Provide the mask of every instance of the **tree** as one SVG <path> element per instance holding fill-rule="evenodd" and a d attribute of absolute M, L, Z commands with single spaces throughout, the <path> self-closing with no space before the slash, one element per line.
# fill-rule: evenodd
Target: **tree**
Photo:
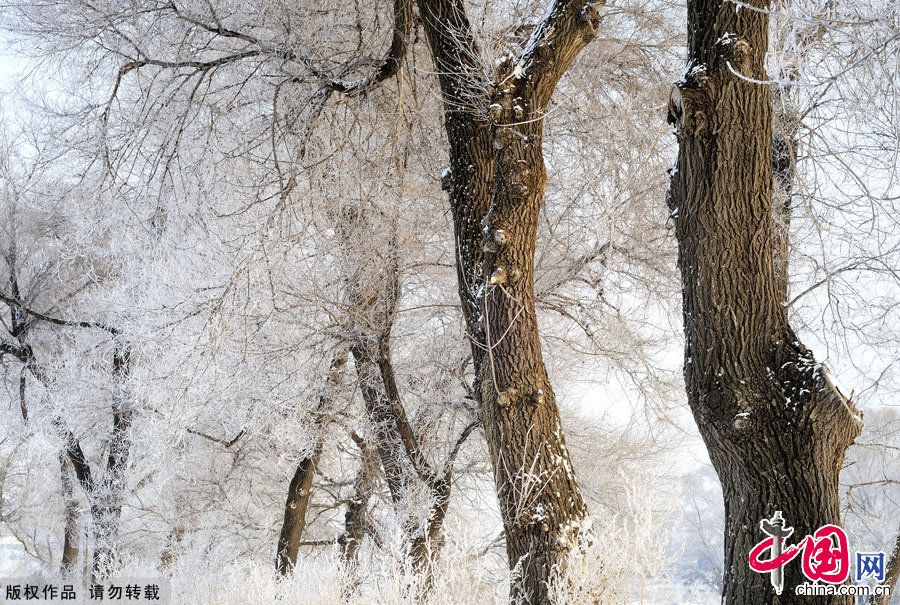
<path fill-rule="evenodd" d="M 450 162 L 444 178 L 454 219 L 459 293 L 474 361 L 476 393 L 490 453 L 505 531 L 509 566 L 519 575 L 512 587 L 512 598 L 528 603 L 546 603 L 549 575 L 577 544 L 587 510 L 576 480 L 563 436 L 555 395 L 543 362 L 535 308 L 534 263 L 538 219 L 547 182 L 543 154 L 543 122 L 557 83 L 600 26 L 599 4 L 586 1 L 555 1 L 519 44 L 497 60 L 496 70 L 485 72 L 479 47 L 463 2 L 456 0 L 419 0 L 419 9 L 440 81 Z"/>
<path fill-rule="evenodd" d="M 455 228 L 423 236 L 433 254 L 426 260 L 441 268 L 455 265 L 465 321 L 475 367 L 474 396 L 487 423 L 497 487 L 507 531 L 515 531 L 507 542 L 509 563 L 525 579 L 521 594 L 538 601 L 551 570 L 575 543 L 586 508 L 572 471 L 540 341 L 543 335 L 638 375 L 658 369 L 639 355 L 646 344 L 626 311 L 640 304 L 610 291 L 618 279 L 659 284 L 666 277 L 661 260 L 667 252 L 660 225 L 643 209 L 655 203 L 662 144 L 636 140 L 614 158 L 598 160 L 590 116 L 627 115 L 631 104 L 651 106 L 659 99 L 660 58 L 648 51 L 662 49 L 666 60 L 672 43 L 664 20 L 652 11 L 621 9 L 622 38 L 611 36 L 597 58 L 572 81 L 572 95 L 590 103 L 589 91 L 599 88 L 610 100 L 606 106 L 586 108 L 573 122 L 560 118 L 558 133 L 546 133 L 543 122 L 558 82 L 599 27 L 599 7 L 587 2 L 556 2 L 538 23 L 527 7 L 473 29 L 461 2 L 418 5 L 439 70 L 451 158 L 447 179 Z M 217 308 L 214 318 L 221 323 L 295 321 L 295 297 L 316 302 L 322 315 L 330 312 L 335 298 L 313 291 L 317 283 L 280 301 L 284 280 L 272 266 L 272 257 L 296 255 L 318 240 L 299 227 L 316 221 L 319 193 L 344 183 L 377 142 L 399 150 L 367 175 L 395 201 L 410 195 L 421 199 L 407 220 L 431 213 L 438 194 L 434 153 L 441 110 L 429 93 L 434 78 L 408 78 L 402 67 L 422 60 L 411 43 L 414 3 L 403 0 L 369 8 L 338 1 L 321 6 L 337 23 L 321 28 L 321 16 L 298 14 L 294 3 L 274 1 L 262 8 L 254 3 L 137 3 L 124 10 L 114 4 L 77 3 L 64 10 L 38 1 L 12 2 L 11 21 L 45 56 L 68 57 L 73 47 L 84 50 L 76 79 L 93 73 L 104 92 L 70 116 L 101 123 L 97 144 L 106 168 L 105 185 L 140 205 L 146 196 L 157 204 L 151 226 L 170 233 L 177 229 L 179 212 L 217 225 L 228 253 L 248 261 L 231 274 L 209 270 L 221 280 L 207 288 L 222 295 L 218 302 L 193 294 L 190 305 Z M 575 196 L 560 187 L 546 193 L 556 204 L 546 210 L 543 147 L 557 144 L 566 175 L 580 175 L 584 183 Z M 272 290 L 273 305 L 259 307 L 252 294 L 235 296 L 235 282 L 253 273 L 260 293 Z M 367 21 L 389 24 L 388 43 L 373 51 L 359 34 Z M 504 45 L 500 65 L 482 64 L 481 48 Z M 653 235 L 630 235 L 622 225 L 637 216 Z M 297 350 L 308 351 L 319 336 L 314 330 L 295 340 Z M 577 373 L 583 369 L 559 356 L 554 371 Z M 401 164 L 402 179 L 372 179 Z M 459 250 L 450 264 L 442 251 L 455 243 Z M 213 205 L 219 216 L 193 210 L 194 196 L 202 209 Z M 536 329 L 539 312 L 550 316 L 542 334 Z M 316 326 L 321 334 L 339 330 L 325 320 Z M 174 359 L 172 349 L 155 348 L 163 359 Z M 646 85 L 636 77 L 649 72 L 655 76 Z M 368 130 L 399 135 L 370 138 Z M 97 28 L 109 33 L 98 46 Z M 218 405 L 240 399 L 228 393 Z M 604 74 L 609 83 L 596 83 L 596 73 Z M 434 272 L 443 285 L 449 272 Z M 394 340 L 394 348 L 416 346 Z M 625 333 L 622 341 L 605 332 Z M 539 236 L 541 259 L 534 258 Z"/>
<path fill-rule="evenodd" d="M 413 570 L 424 573 L 426 585 L 430 582 L 430 566 L 440 549 L 444 521 L 451 494 L 453 463 L 463 444 L 479 423 L 472 418 L 457 436 L 445 460 L 439 468 L 428 460 L 423 449 L 422 436 L 413 428 L 404 405 L 391 353 L 392 341 L 401 293 L 400 251 L 397 221 L 380 216 L 378 210 L 363 202 L 362 207 L 348 203 L 337 210 L 337 229 L 346 303 L 346 345 L 353 358 L 365 413 L 372 433 L 371 442 L 379 457 L 394 508 L 402 520 L 406 552 Z M 323 443 L 320 437 L 310 456 L 303 458 L 291 482 L 276 562 L 277 569 L 284 576 L 295 566 L 316 464 L 321 454 Z M 369 445 L 358 443 L 362 455 L 358 488 L 348 504 L 344 534 L 339 539 L 349 563 L 353 560 L 364 524 L 357 504 L 365 505 L 371 479 L 366 455 Z M 344 354 L 333 359 L 328 382 L 332 388 L 322 396 L 317 414 L 323 416 L 332 409 L 333 388 L 347 359 Z M 371 242 L 381 232 L 390 242 L 383 246 L 372 246 Z M 430 390 L 437 396 L 442 390 L 433 383 Z"/>
<path fill-rule="evenodd" d="M 764 59 L 768 48 L 769 1 L 737 6 L 730 2 L 694 0 L 688 3 L 688 69 L 672 90 L 668 118 L 675 124 L 679 143 L 678 160 L 673 170 L 668 202 L 675 220 L 683 294 L 683 312 L 686 343 L 684 371 L 689 404 L 721 483 L 725 502 L 725 553 L 723 603 L 798 603 L 806 597 L 796 597 L 792 587 L 803 581 L 798 567 L 786 569 L 784 594 L 777 597 L 767 578 L 748 569 L 748 553 L 760 536 L 752 529 L 779 509 L 799 536 L 810 534 L 823 525 L 840 523 L 839 475 L 845 452 L 861 429 L 861 418 L 853 402 L 835 386 L 826 369 L 799 340 L 788 320 L 781 277 L 776 267 L 773 225 L 773 192 L 772 93 L 767 81 Z M 846 597 L 827 597 L 828 603 L 851 603 Z"/>
<path fill-rule="evenodd" d="M 82 439 L 72 430 L 68 409 L 51 410 L 50 422 L 61 443 L 59 456 L 65 521 L 61 569 L 67 574 L 76 571 L 79 553 L 91 553 L 91 574 L 100 577 L 118 566 L 119 524 L 126 488 L 126 479 L 134 407 L 128 385 L 132 364 L 130 346 L 120 329 L 103 322 L 69 319 L 57 314 L 61 308 L 77 306 L 77 293 L 95 284 L 85 279 L 71 291 L 57 288 L 52 276 L 54 272 L 66 276 L 69 288 L 80 282 L 79 274 L 86 266 L 70 266 L 63 246 L 48 257 L 46 252 L 54 250 L 53 222 L 67 222 L 65 200 L 48 217 L 34 211 L 34 199 L 48 194 L 45 188 L 66 188 L 65 180 L 52 182 L 41 159 L 32 159 L 26 169 L 14 165 L 12 147 L 6 149 L 0 174 L 5 222 L 3 232 L 4 285 L 0 289 L 0 300 L 9 311 L 9 319 L 2 322 L 7 335 L 0 339 L 0 357 L 9 355 L 21 364 L 18 386 L 19 406 L 22 422 L 32 430 L 36 419 L 29 413 L 28 388 L 36 385 L 45 391 L 65 390 L 58 384 L 51 352 L 62 348 L 63 355 L 80 355 L 71 343 L 53 333 L 59 331 L 82 331 L 105 337 L 99 345 L 110 348 L 108 365 L 104 370 L 111 379 L 109 408 L 112 426 L 106 438 L 106 451 L 101 464 L 93 464 L 82 446 Z M 89 511 L 90 523 L 85 532 L 86 544 L 79 544 L 77 500 L 71 474 L 82 489 Z M 55 310 L 44 312 L 36 310 L 38 305 L 48 305 Z"/>
<path fill-rule="evenodd" d="M 281 531 L 278 539 L 275 563 L 277 571 L 282 575 L 288 575 L 296 564 L 306 524 L 306 516 L 312 493 L 312 488 L 316 467 L 322 454 L 324 442 L 323 436 L 319 436 L 311 452 L 301 457 L 293 476 L 290 480 Z M 321 418 L 315 419 L 320 422 L 331 407 L 334 387 L 340 383 L 347 360 L 346 355 L 336 355 L 332 361 L 326 385 L 320 398 L 319 407 L 316 411 Z"/>

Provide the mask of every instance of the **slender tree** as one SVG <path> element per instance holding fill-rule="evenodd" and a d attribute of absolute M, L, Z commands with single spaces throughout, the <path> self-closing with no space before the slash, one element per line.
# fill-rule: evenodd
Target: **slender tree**
<path fill-rule="evenodd" d="M 312 488 L 315 470 L 321 456 L 325 438 L 320 434 L 311 450 L 301 458 L 290 481 L 284 511 L 282 526 L 277 544 L 276 569 L 280 575 L 288 575 L 295 567 L 306 524 L 306 515 L 312 493 Z M 341 381 L 347 361 L 346 354 L 338 354 L 332 360 L 326 386 L 321 394 L 318 407 L 315 411 L 317 417 L 313 419 L 319 432 L 323 431 L 324 418 L 331 406 L 335 388 Z"/>
<path fill-rule="evenodd" d="M 133 412 L 126 385 L 130 370 L 130 349 L 118 341 L 112 355 L 112 373 L 114 380 L 112 403 L 112 429 L 110 435 L 105 471 L 98 479 L 82 449 L 80 441 L 58 415 L 51 421 L 64 443 L 64 452 L 60 458 L 65 520 L 62 571 L 72 571 L 79 553 L 84 547 L 77 544 L 77 513 L 73 487 L 69 473 L 73 471 L 88 500 L 92 525 L 89 535 L 93 537 L 92 572 L 96 577 L 106 573 L 118 564 L 118 545 L 119 523 L 124 496 L 130 432 Z M 25 399 L 26 371 L 46 388 L 52 385 L 51 378 L 35 357 L 33 347 L 26 341 L 30 328 L 37 323 L 73 328 L 103 330 L 116 338 L 120 337 L 119 330 L 101 323 L 62 319 L 32 310 L 20 298 L 18 283 L 13 270 L 11 280 L 11 295 L 0 292 L 0 300 L 10 307 L 13 327 L 11 335 L 17 342 L 0 341 L 0 355 L 8 354 L 19 360 L 23 365 L 20 393 L 21 414 L 26 423 L 29 418 Z"/>

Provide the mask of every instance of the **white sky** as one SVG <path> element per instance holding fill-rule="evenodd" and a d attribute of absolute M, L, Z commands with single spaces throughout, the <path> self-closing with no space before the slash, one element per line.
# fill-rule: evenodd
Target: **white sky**
<path fill-rule="evenodd" d="M 0 86 L 5 90 L 10 79 L 15 76 L 20 68 L 20 62 L 13 54 L 6 36 L 0 34 Z"/>

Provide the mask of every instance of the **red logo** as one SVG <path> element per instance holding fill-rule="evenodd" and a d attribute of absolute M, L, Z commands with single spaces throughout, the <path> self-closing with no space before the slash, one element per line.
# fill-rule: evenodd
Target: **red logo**
<path fill-rule="evenodd" d="M 849 576 L 850 570 L 849 546 L 846 534 L 841 527 L 834 525 L 825 525 L 816 530 L 813 535 L 807 535 L 796 545 L 786 545 L 785 541 L 793 532 L 793 528 L 786 527 L 779 510 L 771 519 L 764 519 L 760 524 L 761 529 L 768 537 L 757 544 L 751 551 L 749 557 L 749 566 L 755 571 L 761 573 L 771 573 L 772 585 L 780 595 L 783 588 L 783 567 L 802 552 L 802 569 L 805 576 L 812 582 L 820 581 L 832 584 L 840 584 L 845 582 Z M 768 558 L 763 556 L 768 552 Z"/>

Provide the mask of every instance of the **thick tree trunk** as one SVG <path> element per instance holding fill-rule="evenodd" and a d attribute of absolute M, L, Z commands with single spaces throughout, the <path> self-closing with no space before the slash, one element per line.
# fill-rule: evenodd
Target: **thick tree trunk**
<path fill-rule="evenodd" d="M 511 588 L 514 601 L 545 604 L 550 576 L 562 568 L 587 511 L 574 474 L 563 436 L 555 396 L 543 362 L 535 308 L 534 261 L 537 226 L 546 183 L 542 146 L 543 119 L 555 85 L 579 52 L 594 37 L 600 19 L 597 4 L 581 1 L 554 1 L 517 58 L 511 54 L 501 57 L 491 85 L 483 82 L 478 49 L 462 2 L 455 0 L 419 0 L 419 5 L 439 77 L 444 100 L 445 123 L 450 149 L 450 168 L 444 184 L 449 191 L 455 226 L 460 297 L 473 352 L 478 397 L 504 523 L 509 564 L 517 579 Z"/>
<path fill-rule="evenodd" d="M 668 201 L 675 219 L 684 297 L 685 377 L 689 403 L 722 485 L 726 511 L 724 603 L 747 605 L 805 603 L 808 597 L 794 595 L 794 587 L 803 580 L 797 563 L 786 567 L 784 594 L 776 596 L 768 577 L 754 572 L 748 566 L 749 550 L 765 536 L 758 530 L 760 521 L 781 510 L 797 540 L 826 524 L 840 524 L 838 478 L 845 451 L 860 430 L 861 420 L 852 403 L 835 388 L 826 370 L 799 341 L 788 323 L 773 227 L 773 195 L 772 100 L 764 69 L 768 30 L 767 2 L 737 11 L 732 3 L 720 0 L 692 0 L 688 2 L 689 66 L 686 76 L 676 84 L 670 104 L 670 120 L 676 124 L 680 146 Z M 822 603 L 850 605 L 852 598 L 819 598 Z"/>

